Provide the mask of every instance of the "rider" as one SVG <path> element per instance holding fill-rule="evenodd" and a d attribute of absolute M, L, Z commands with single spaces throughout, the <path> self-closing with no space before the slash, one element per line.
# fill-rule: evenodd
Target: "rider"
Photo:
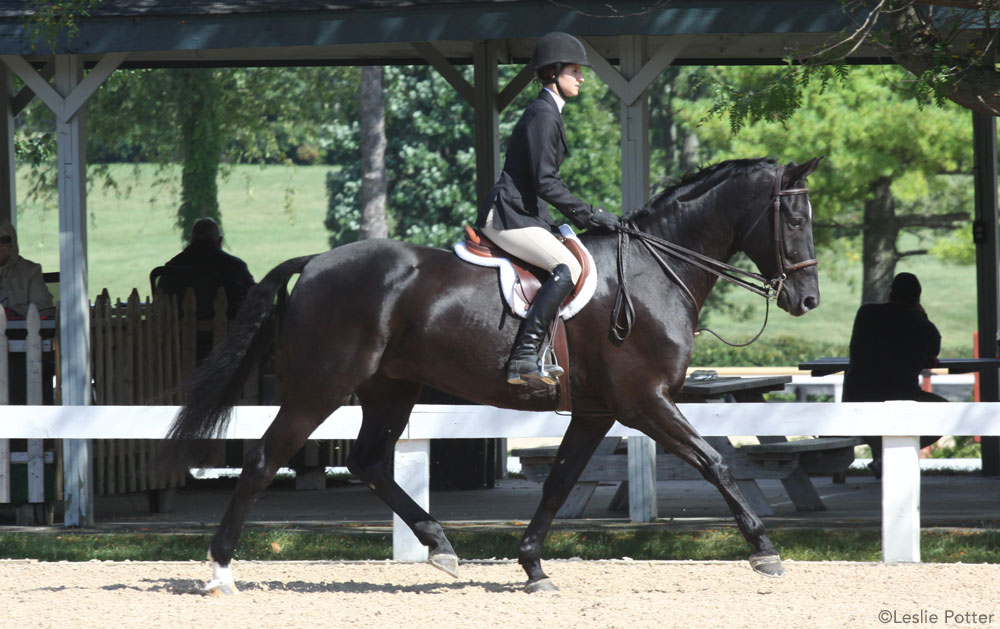
<path fill-rule="evenodd" d="M 559 168 L 568 150 L 561 112 L 565 101 L 578 95 L 583 78 L 581 66 L 591 67 L 584 47 L 578 39 L 566 33 L 552 32 L 539 39 L 534 49 L 531 66 L 543 88 L 538 96 L 526 109 L 512 132 L 500 178 L 480 206 L 476 224 L 485 236 L 506 252 L 552 273 L 538 292 L 518 330 L 506 369 L 508 383 L 523 384 L 526 378 L 541 378 L 538 355 L 541 344 L 563 301 L 572 291 L 582 272 L 579 262 L 554 234 L 559 233 L 546 204 L 551 204 L 579 228 L 595 227 L 613 231 L 619 224 L 618 217 L 601 207 L 595 208 L 574 196 L 559 177 Z M 554 371 L 549 374 L 557 376 L 562 372 Z"/>

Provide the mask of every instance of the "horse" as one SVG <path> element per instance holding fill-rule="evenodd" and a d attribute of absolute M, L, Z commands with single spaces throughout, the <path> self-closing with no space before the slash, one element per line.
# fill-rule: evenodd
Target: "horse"
<path fill-rule="evenodd" d="M 428 386 L 478 404 L 533 411 L 556 410 L 559 399 L 557 387 L 534 381 L 526 385 L 508 385 L 503 370 L 518 322 L 498 297 L 495 270 L 462 262 L 450 251 L 376 238 L 347 244 L 323 253 L 294 258 L 278 264 L 249 293 L 228 336 L 198 367 L 187 384 L 184 402 L 168 433 L 167 459 L 175 469 L 195 464 L 196 443 L 222 435 L 242 386 L 265 347 L 278 334 L 277 367 L 280 378 L 280 409 L 262 437 L 246 454 L 243 468 L 209 550 L 214 577 L 205 587 L 212 593 L 236 592 L 230 564 L 250 508 L 283 466 L 323 421 L 354 395 L 362 408 L 362 424 L 347 461 L 348 470 L 374 491 L 428 548 L 429 564 L 458 577 L 458 558 L 441 525 L 395 484 L 391 471 L 393 451 L 423 387 Z M 691 465 L 720 490 L 751 549 L 750 564 L 760 575 L 779 576 L 784 572 L 780 556 L 719 455 L 683 416 L 672 398 L 682 390 L 702 307 L 717 278 L 705 261 L 726 261 L 742 250 L 772 286 L 767 291 L 782 309 L 797 317 L 819 306 L 818 279 L 812 233 L 812 211 L 805 182 L 821 158 L 799 165 L 761 158 L 724 161 L 693 173 L 624 217 L 621 233 L 588 231 L 579 235 L 601 271 L 592 301 L 566 323 L 572 415 L 535 513 L 519 544 L 518 561 L 527 575 L 526 592 L 558 589 L 540 566 L 543 543 L 554 517 L 595 450 L 615 421 L 639 431 Z M 638 243 L 663 242 L 689 254 L 666 254 L 671 261 Z M 628 327 L 616 302 L 627 302 Z M 300 275 L 289 295 L 286 287 L 294 274 Z"/>

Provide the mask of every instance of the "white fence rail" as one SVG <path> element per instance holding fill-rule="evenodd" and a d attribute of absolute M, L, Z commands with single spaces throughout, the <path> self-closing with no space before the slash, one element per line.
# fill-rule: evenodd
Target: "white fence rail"
<path fill-rule="evenodd" d="M 682 411 L 703 436 L 776 435 L 884 435 L 883 500 L 883 561 L 919 561 L 919 494 L 920 490 L 919 435 L 932 434 L 1000 436 L 1000 403 L 924 404 L 900 401 L 880 403 L 782 404 L 681 404 Z M 570 418 L 550 412 L 525 412 L 478 406 L 418 405 L 396 451 L 396 477 L 401 486 L 425 508 L 429 508 L 429 456 L 430 438 L 469 438 L 562 437 Z M 162 439 L 179 408 L 168 406 L 24 406 L 4 408 L 4 421 L 0 422 L 0 438 L 117 439 Z M 259 439 L 278 411 L 278 407 L 237 406 L 226 434 L 221 439 Z M 342 407 L 313 433 L 312 439 L 350 439 L 356 437 L 361 421 L 360 407 Z M 394 521 L 394 559 L 417 561 L 426 559 L 426 550 L 398 520 Z M 636 432 L 616 423 L 609 436 L 640 436 Z"/>

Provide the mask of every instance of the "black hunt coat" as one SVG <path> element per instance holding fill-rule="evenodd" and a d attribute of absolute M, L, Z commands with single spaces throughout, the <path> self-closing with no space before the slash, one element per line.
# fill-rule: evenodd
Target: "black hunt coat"
<path fill-rule="evenodd" d="M 511 134 L 503 168 L 498 181 L 480 205 L 476 225 L 480 227 L 486 226 L 487 214 L 493 209 L 492 228 L 497 229 L 512 229 L 535 226 L 556 230 L 556 225 L 548 209 L 549 203 L 564 215 L 578 228 L 585 228 L 594 208 L 572 194 L 560 178 L 559 169 L 568 151 L 568 145 L 560 112 L 552 95 L 543 89 L 538 97 L 528 106 Z"/>

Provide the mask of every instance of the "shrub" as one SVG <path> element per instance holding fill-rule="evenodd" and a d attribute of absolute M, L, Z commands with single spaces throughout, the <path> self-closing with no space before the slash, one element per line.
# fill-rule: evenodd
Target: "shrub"
<path fill-rule="evenodd" d="M 848 355 L 847 343 L 817 341 L 785 336 L 761 339 L 746 347 L 731 347 L 709 335 L 701 335 L 696 342 L 691 365 L 709 367 L 746 366 L 795 366 L 802 362 L 823 357 L 843 357 Z"/>
<path fill-rule="evenodd" d="M 319 160 L 321 155 L 320 150 L 317 146 L 310 144 L 304 144 L 296 148 L 296 157 L 295 162 L 298 164 L 309 165 L 313 165 Z"/>

